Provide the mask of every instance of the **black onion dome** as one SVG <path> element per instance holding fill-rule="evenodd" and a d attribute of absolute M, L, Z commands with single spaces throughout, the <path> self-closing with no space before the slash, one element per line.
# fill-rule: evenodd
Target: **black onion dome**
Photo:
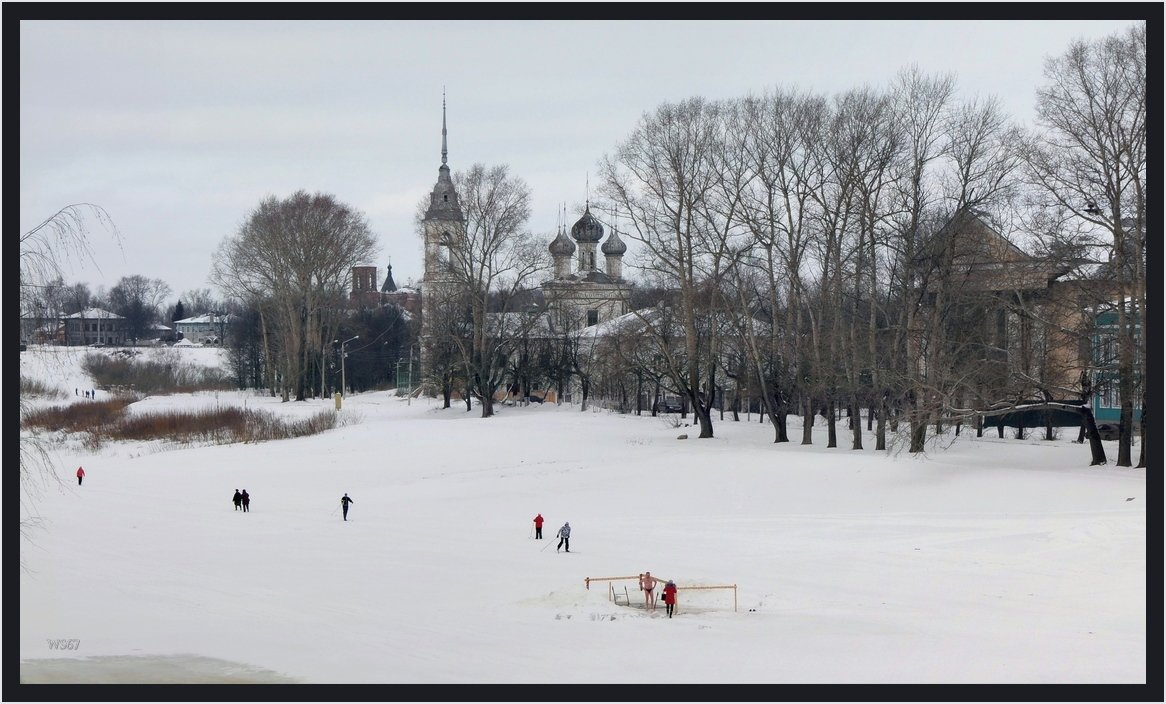
<path fill-rule="evenodd" d="M 626 253 L 627 249 L 627 245 L 619 237 L 617 231 L 613 230 L 611 234 L 601 247 L 602 253 L 606 255 L 622 255 Z"/>
<path fill-rule="evenodd" d="M 566 233 L 561 231 L 548 247 L 551 254 L 557 256 L 570 256 L 576 251 L 576 245 L 566 235 Z"/>
<path fill-rule="evenodd" d="M 601 224 L 590 213 L 589 208 L 587 208 L 584 214 L 573 226 L 571 230 L 571 234 L 574 239 L 581 243 L 597 243 L 602 239 L 604 230 Z"/>

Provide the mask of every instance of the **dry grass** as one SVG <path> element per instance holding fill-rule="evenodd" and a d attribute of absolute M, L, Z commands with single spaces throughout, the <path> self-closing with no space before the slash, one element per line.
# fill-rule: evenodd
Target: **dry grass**
<path fill-rule="evenodd" d="M 132 354 L 115 355 L 99 354 L 88 354 L 82 364 L 84 371 L 91 375 L 99 389 L 128 389 L 143 395 L 163 395 L 210 390 L 226 390 L 236 388 L 231 378 L 223 369 L 203 367 L 180 363 L 176 359 L 144 361 L 136 359 Z"/>
<path fill-rule="evenodd" d="M 177 354 L 144 362 L 134 350 L 121 350 L 113 353 L 86 354 L 82 367 L 94 380 L 96 387 L 111 391 L 110 399 L 98 401 L 89 399 L 33 409 L 22 404 L 21 428 L 30 430 L 84 434 L 83 445 L 90 449 L 98 449 L 107 442 L 126 441 L 160 441 L 178 444 L 212 444 L 251 443 L 313 435 L 336 427 L 339 421 L 334 410 L 326 409 L 307 419 L 285 421 L 266 411 L 228 407 L 149 413 L 128 413 L 126 407 L 145 396 L 229 390 L 236 387 L 222 369 L 187 364 Z M 21 377 L 21 399 L 39 397 L 52 401 L 67 398 L 68 394 Z"/>
<path fill-rule="evenodd" d="M 289 422 L 280 420 L 271 413 L 252 409 L 226 408 L 129 415 L 124 410 L 134 399 L 126 395 L 106 401 L 86 401 L 28 411 L 22 419 L 22 426 L 34 429 L 87 433 L 86 446 L 95 449 L 110 441 L 138 441 L 161 440 L 178 443 L 228 444 L 242 442 L 258 442 L 314 435 L 337 426 L 337 414 L 329 408 L 307 419 Z"/>
<path fill-rule="evenodd" d="M 63 399 L 67 397 L 66 393 L 58 388 L 48 386 L 39 381 L 20 376 L 20 395 L 22 399 L 35 397 L 51 399 Z"/>

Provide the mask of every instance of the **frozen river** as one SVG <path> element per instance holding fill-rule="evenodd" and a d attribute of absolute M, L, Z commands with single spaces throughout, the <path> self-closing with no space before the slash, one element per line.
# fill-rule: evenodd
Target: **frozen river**
<path fill-rule="evenodd" d="M 25 684 L 284 684 L 298 681 L 272 671 L 226 660 L 197 656 L 99 656 L 84 658 L 60 658 L 25 660 L 20 663 L 20 683 Z"/>

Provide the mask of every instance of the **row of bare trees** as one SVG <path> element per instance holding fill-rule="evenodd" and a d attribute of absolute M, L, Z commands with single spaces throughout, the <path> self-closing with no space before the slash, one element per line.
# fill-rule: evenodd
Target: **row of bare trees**
<path fill-rule="evenodd" d="M 884 90 L 861 88 L 831 97 L 790 89 L 734 100 L 693 99 L 658 106 L 602 164 L 603 194 L 640 247 L 638 264 L 647 281 L 663 282 L 676 291 L 665 313 L 639 311 L 636 333 L 653 342 L 648 364 L 641 345 L 617 361 L 614 374 L 659 376 L 687 400 L 704 438 L 713 436 L 712 405 L 727 382 L 763 399 L 779 442 L 785 441 L 784 415 L 791 410 L 805 415 L 803 442 L 808 442 L 813 415 L 824 410 L 831 447 L 837 443 L 833 419 L 849 411 L 852 448 L 862 448 L 858 409 L 867 407 L 878 424 L 877 447 L 886 448 L 886 425 L 904 423 L 909 452 L 923 452 L 929 425 L 975 421 L 1042 401 L 1046 411 L 1076 394 L 1081 414 L 1089 413 L 1079 381 L 1089 346 L 1098 314 L 1112 307 L 1117 314 L 1118 362 L 1114 372 L 1122 405 L 1119 465 L 1128 466 L 1134 402 L 1146 409 L 1145 388 L 1136 360 L 1146 360 L 1145 238 L 1145 26 L 1093 44 L 1078 43 L 1046 65 L 1048 84 L 1037 93 L 1040 126 L 1028 132 L 1013 126 L 994 99 L 957 100 L 955 78 L 906 69 Z M 1091 432 L 1095 463 L 1102 450 Z M 1082 282 L 1051 287 L 1050 280 Z"/>
<path fill-rule="evenodd" d="M 454 390 L 478 401 L 486 417 L 500 388 L 542 380 L 564 389 L 573 379 L 585 393 L 639 397 L 646 386 L 682 395 L 705 437 L 712 437 L 714 404 L 724 407 L 726 392 L 761 400 L 778 442 L 787 441 L 785 416 L 803 414 L 803 444 L 818 413 L 828 423 L 828 445 L 838 445 L 836 419 L 849 416 L 850 447 L 862 449 L 861 411 L 876 425 L 877 450 L 900 437 L 911 452 L 924 451 L 929 427 L 975 422 L 1024 408 L 1072 408 L 1088 416 L 1087 386 L 1108 376 L 1086 367 L 1098 316 L 1114 313 L 1118 353 L 1112 373 L 1122 404 L 1119 464 L 1129 465 L 1134 407 L 1147 405 L 1139 360 L 1145 360 L 1145 26 L 1138 26 L 1100 42 L 1075 44 L 1046 65 L 1047 84 L 1037 94 L 1039 125 L 1030 131 L 1014 126 L 993 98 L 957 100 L 955 77 L 906 68 L 884 89 L 865 87 L 830 96 L 788 88 L 738 99 L 669 102 L 644 115 L 635 129 L 601 164 L 603 204 L 634 243 L 642 283 L 672 289 L 661 305 L 638 310 L 635 325 L 602 337 L 555 326 L 529 295 L 549 270 L 544 243 L 529 234 L 530 190 L 505 167 L 476 166 L 454 176 L 465 216 L 458 232 L 441 243 L 446 271 L 426 288 L 428 381 L 442 390 L 447 406 Z M 269 386 L 303 399 L 313 360 L 322 358 L 340 323 L 335 317 L 351 265 L 367 258 L 373 242 L 361 216 L 326 196 L 297 193 L 286 201 L 265 200 L 215 258 L 218 284 L 259 311 Z M 1095 462 L 1105 460 L 1095 432 L 1090 432 Z"/>

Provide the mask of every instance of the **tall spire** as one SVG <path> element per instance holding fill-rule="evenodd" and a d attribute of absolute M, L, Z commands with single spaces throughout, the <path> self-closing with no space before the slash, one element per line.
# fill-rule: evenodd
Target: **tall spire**
<path fill-rule="evenodd" d="M 446 109 L 446 103 L 445 88 L 443 85 L 443 113 L 442 136 L 442 148 L 441 152 L 442 158 L 442 166 L 447 165 L 447 156 L 448 152 L 447 147 Z"/>

